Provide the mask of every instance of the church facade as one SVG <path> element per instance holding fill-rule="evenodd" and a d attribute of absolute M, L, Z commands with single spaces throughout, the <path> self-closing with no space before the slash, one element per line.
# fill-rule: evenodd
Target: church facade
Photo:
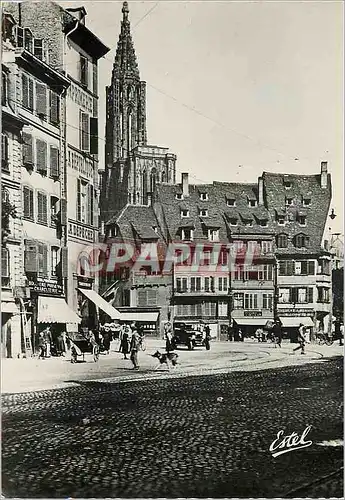
<path fill-rule="evenodd" d="M 139 205 L 149 205 L 157 183 L 175 184 L 175 176 L 176 156 L 166 148 L 147 144 L 146 113 L 146 83 L 140 80 L 140 76 L 130 28 L 128 3 L 124 1 L 122 10 L 123 18 L 121 24 L 121 29 L 112 74 L 111 83 L 106 89 L 106 122 L 105 169 L 101 176 L 102 183 L 100 213 L 102 222 L 106 224 L 109 220 L 128 204 Z"/>

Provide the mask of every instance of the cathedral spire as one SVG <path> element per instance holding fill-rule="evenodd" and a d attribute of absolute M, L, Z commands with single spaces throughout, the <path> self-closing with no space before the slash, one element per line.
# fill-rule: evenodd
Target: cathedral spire
<path fill-rule="evenodd" d="M 132 77 L 139 79 L 139 71 L 137 61 L 130 29 L 129 12 L 128 4 L 125 0 L 122 9 L 123 18 L 121 22 L 121 30 L 117 46 L 117 48 L 113 70 L 115 76 Z"/>

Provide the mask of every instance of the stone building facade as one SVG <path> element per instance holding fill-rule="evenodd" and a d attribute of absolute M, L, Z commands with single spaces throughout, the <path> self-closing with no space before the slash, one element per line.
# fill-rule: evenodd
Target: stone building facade
<path fill-rule="evenodd" d="M 207 322 L 215 334 L 222 338 L 229 324 L 249 335 L 279 317 L 287 334 L 292 340 L 301 322 L 310 328 L 311 334 L 317 330 L 326 330 L 332 309 L 331 286 L 331 256 L 323 239 L 331 198 L 331 182 L 326 163 L 321 164 L 321 174 L 306 176 L 263 173 L 256 184 L 220 183 L 189 185 L 188 174 L 182 174 L 181 185 L 158 184 L 151 206 L 128 205 L 107 224 L 105 242 L 110 246 L 115 242 L 124 242 L 134 246 L 139 253 L 144 246 L 150 244 L 156 245 L 159 264 L 158 269 L 144 263 L 140 267 L 133 261 L 118 267 L 116 273 L 107 277 L 107 286 L 128 288 L 126 306 L 158 307 L 160 315 L 157 327 L 161 332 L 164 321 L 171 319 L 176 323 L 196 324 L 202 321 Z M 185 258 L 166 268 L 164 263 L 170 244 L 181 245 L 181 252 L 187 251 Z"/>
<path fill-rule="evenodd" d="M 105 169 L 102 173 L 101 219 L 105 224 L 128 203 L 135 204 L 147 204 L 155 189 L 156 183 L 160 182 L 175 183 L 175 172 L 176 156 L 166 148 L 147 144 L 146 114 L 146 83 L 140 80 L 140 76 L 130 28 L 128 3 L 124 1 L 122 11 L 123 16 L 110 85 L 106 89 L 107 105 L 106 114 L 106 122 Z"/>
<path fill-rule="evenodd" d="M 98 204 L 99 196 L 98 173 L 98 60 L 110 50 L 85 26 L 86 12 L 84 8 L 65 10 L 56 3 L 48 1 L 44 3 L 44 10 L 41 2 L 4 3 L 3 12 L 14 20 L 11 37 L 15 45 L 16 61 L 19 69 L 16 84 L 16 99 L 19 115 L 25 122 L 22 138 L 21 199 L 24 246 L 24 275 L 29 295 L 26 299 L 26 310 L 33 333 L 33 349 L 37 340 L 38 330 L 48 322 L 55 323 L 61 328 L 75 330 L 80 319 L 75 313 L 83 314 L 87 322 L 89 317 L 96 318 L 96 311 L 80 291 L 84 285 L 97 291 L 98 281 L 85 275 L 85 271 L 79 267 L 79 256 L 86 246 L 98 242 Z"/>

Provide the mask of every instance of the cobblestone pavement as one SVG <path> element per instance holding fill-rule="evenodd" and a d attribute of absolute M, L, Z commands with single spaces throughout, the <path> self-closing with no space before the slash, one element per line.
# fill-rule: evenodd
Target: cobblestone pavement
<path fill-rule="evenodd" d="M 37 498 L 58 497 L 124 497 L 128 498 L 171 497 L 304 497 L 316 495 L 342 497 L 342 474 L 329 475 L 338 472 L 343 464 L 343 446 L 323 446 L 317 443 L 336 443 L 343 438 L 342 415 L 343 358 L 333 358 L 316 363 L 264 370 L 181 377 L 177 379 L 144 380 L 120 382 L 84 381 L 73 387 L 20 394 L 3 395 L 2 485 L 5 497 Z M 268 449 L 279 430 L 301 433 L 307 425 L 313 425 L 308 437 L 314 442 L 312 446 L 273 458 Z"/>
<path fill-rule="evenodd" d="M 198 375 L 242 370 L 256 370 L 261 369 L 265 366 L 274 368 L 295 365 L 302 365 L 329 357 L 343 355 L 343 349 L 338 345 L 329 346 L 307 345 L 307 356 L 292 355 L 293 344 L 288 343 L 283 345 L 282 349 L 275 349 L 271 343 L 260 344 L 251 342 L 212 342 L 211 351 L 207 351 L 203 348 L 198 348 L 191 352 L 183 348 L 178 350 L 179 358 L 179 364 L 176 370 L 169 374 L 165 368 L 154 372 L 157 360 L 150 356 L 158 349 L 164 352 L 164 341 L 157 339 L 148 339 L 147 351 L 139 353 L 140 367 L 140 372 L 132 372 L 130 360 L 122 360 L 122 355 L 117 352 L 117 343 L 113 344 L 110 356 L 101 355 L 98 362 L 94 363 L 90 355 L 86 355 L 84 363 L 71 364 L 69 358 L 51 358 L 43 361 L 36 358 L 3 360 L 1 387 L 2 393 L 28 392 L 43 389 L 59 388 L 72 386 L 80 381 L 91 380 L 110 380 L 115 378 L 119 380 L 176 377 L 194 374 Z"/>

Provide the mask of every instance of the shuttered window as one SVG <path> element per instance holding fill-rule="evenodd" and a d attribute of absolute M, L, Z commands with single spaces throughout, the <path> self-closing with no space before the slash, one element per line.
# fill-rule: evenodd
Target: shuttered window
<path fill-rule="evenodd" d="M 35 219 L 34 218 L 34 194 L 32 189 L 26 186 L 24 186 L 23 191 L 23 214 L 24 218 L 31 220 Z"/>
<path fill-rule="evenodd" d="M 52 277 L 56 277 L 58 275 L 59 255 L 60 251 L 59 247 L 56 247 L 52 246 L 51 249 L 51 275 Z"/>
<path fill-rule="evenodd" d="M 8 141 L 8 137 L 6 134 L 2 134 L 1 157 L 2 155 L 2 169 L 6 171 L 10 170 L 9 169 L 9 154 Z"/>
<path fill-rule="evenodd" d="M 22 142 L 23 140 L 22 147 L 23 161 L 23 165 L 26 167 L 33 167 L 33 140 L 32 135 L 27 133 L 23 132 L 22 137 Z"/>
<path fill-rule="evenodd" d="M 42 60 L 43 60 L 44 50 L 44 43 L 42 39 L 36 39 L 35 37 L 34 42 L 34 55 L 38 58 Z"/>
<path fill-rule="evenodd" d="M 47 144 L 46 142 L 39 139 L 37 139 L 36 142 L 36 163 L 37 171 L 41 172 L 43 174 L 47 174 Z"/>
<path fill-rule="evenodd" d="M 49 119 L 51 124 L 55 125 L 59 125 L 59 97 L 55 92 L 51 91 L 49 93 Z"/>
<path fill-rule="evenodd" d="M 54 146 L 50 146 L 50 176 L 54 179 L 58 179 L 60 171 L 59 170 L 59 149 Z"/>
<path fill-rule="evenodd" d="M 80 75 L 79 76 L 80 82 L 87 87 L 88 85 L 88 59 L 85 57 L 81 55 L 80 56 L 79 67 L 79 71 Z"/>
<path fill-rule="evenodd" d="M 9 251 L 7 248 L 3 247 L 1 249 L 1 277 L 6 279 L 9 278 L 10 274 L 9 265 Z"/>
<path fill-rule="evenodd" d="M 33 80 L 26 75 L 22 74 L 22 106 L 32 111 L 34 107 L 34 84 Z"/>
<path fill-rule="evenodd" d="M 47 115 L 47 88 L 44 84 L 37 82 L 36 83 L 36 112 L 41 118 L 46 119 Z"/>
<path fill-rule="evenodd" d="M 37 273 L 38 269 L 38 249 L 36 241 L 28 240 L 25 241 L 24 264 L 24 268 L 26 273 Z"/>
<path fill-rule="evenodd" d="M 81 183 L 80 179 L 77 179 L 77 221 L 81 221 Z"/>
<path fill-rule="evenodd" d="M 80 148 L 82 151 L 86 151 L 88 152 L 90 148 L 90 124 L 89 115 L 86 113 L 81 111 L 80 114 Z"/>
<path fill-rule="evenodd" d="M 98 154 L 98 119 L 96 118 L 91 117 L 90 120 L 90 153 L 93 154 Z"/>
<path fill-rule="evenodd" d="M 156 306 L 157 304 L 157 290 L 155 289 L 139 289 L 138 292 L 137 296 L 138 302 L 138 306 Z"/>
<path fill-rule="evenodd" d="M 48 277 L 48 250 L 46 245 L 42 243 L 38 243 L 38 276 L 44 278 Z"/>
<path fill-rule="evenodd" d="M 312 303 L 313 301 L 313 297 L 314 293 L 313 292 L 313 288 L 309 287 L 311 288 L 306 289 L 308 290 L 308 303 Z"/>
<path fill-rule="evenodd" d="M 47 224 L 48 215 L 47 212 L 47 196 L 46 194 L 42 192 L 38 192 L 37 195 L 37 212 L 38 210 L 37 217 L 37 222 L 43 224 Z"/>

